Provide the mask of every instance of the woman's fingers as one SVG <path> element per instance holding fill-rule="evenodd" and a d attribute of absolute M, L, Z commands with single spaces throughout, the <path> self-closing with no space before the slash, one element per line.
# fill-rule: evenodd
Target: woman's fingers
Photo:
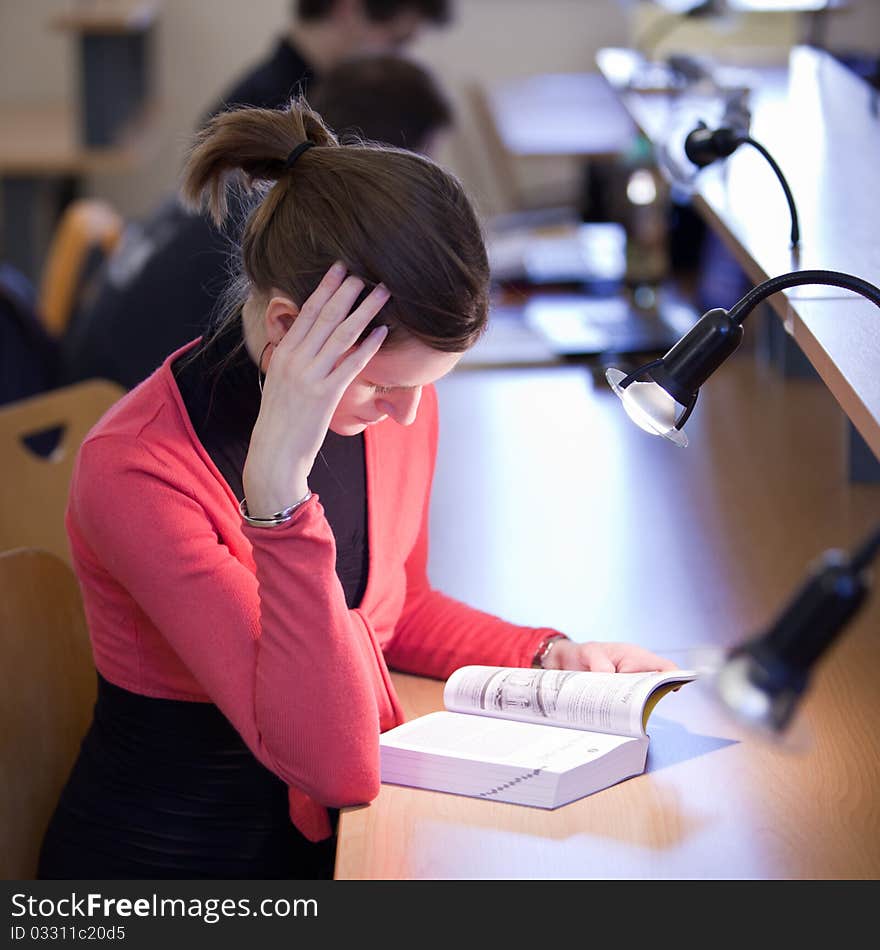
<path fill-rule="evenodd" d="M 619 672 L 639 672 L 647 670 L 669 671 L 677 668 L 675 663 L 656 654 L 644 648 L 632 645 L 628 645 L 616 659 L 616 667 Z"/>
<path fill-rule="evenodd" d="M 320 353 L 337 328 L 362 310 L 360 306 L 353 312 L 357 299 L 364 290 L 365 282 L 360 278 L 349 275 L 328 302 L 323 306 L 311 324 L 301 344 L 304 353 L 311 358 Z M 367 299 L 371 298 L 378 291 L 378 287 L 371 292 Z M 367 325 L 365 321 L 361 328 Z"/>
<path fill-rule="evenodd" d="M 677 665 L 645 648 L 632 643 L 616 642 L 603 643 L 606 654 L 618 672 L 665 671 L 675 669 Z"/>
<path fill-rule="evenodd" d="M 318 316 L 339 290 L 346 279 L 346 267 L 340 262 L 336 262 L 328 270 L 316 288 L 304 303 L 292 326 L 279 345 L 287 349 L 295 347 L 304 339 Z"/>
<path fill-rule="evenodd" d="M 380 348 L 388 333 L 388 326 L 379 326 L 372 331 L 362 343 L 346 355 L 331 372 L 327 379 L 333 384 L 335 389 L 341 390 L 348 386 L 354 379 L 366 366 Z"/>
<path fill-rule="evenodd" d="M 579 644 L 578 653 L 578 659 L 583 669 L 598 672 L 615 672 L 616 668 L 614 663 L 609 657 L 605 645 L 599 642 L 588 642 Z"/>
<path fill-rule="evenodd" d="M 329 375 L 340 360 L 356 343 L 365 329 L 381 310 L 390 297 L 389 291 L 381 284 L 375 287 L 362 303 L 334 328 L 315 359 L 316 369 L 321 373 Z"/>
<path fill-rule="evenodd" d="M 665 671 L 677 669 L 676 664 L 642 647 L 630 643 L 594 641 L 579 643 L 561 639 L 553 648 L 551 664 L 552 668 L 589 670 L 596 672 L 630 672 Z"/>
<path fill-rule="evenodd" d="M 352 276 L 344 277 L 344 272 L 333 266 L 305 303 L 290 329 L 276 347 L 272 362 L 281 357 L 281 364 L 313 383 L 329 380 L 333 387 L 353 369 L 351 379 L 361 370 L 377 351 L 386 333 L 371 338 L 369 345 L 355 346 L 359 338 L 390 297 L 389 291 L 381 284 L 377 285 L 356 308 L 352 310 L 365 285 L 362 279 Z M 344 367 L 338 374 L 334 371 L 344 363 Z"/>

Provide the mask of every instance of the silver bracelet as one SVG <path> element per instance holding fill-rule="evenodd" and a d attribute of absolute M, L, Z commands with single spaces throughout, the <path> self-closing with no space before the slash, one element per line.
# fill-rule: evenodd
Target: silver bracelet
<path fill-rule="evenodd" d="M 246 499 L 242 499 L 239 505 L 239 511 L 244 521 L 253 527 L 264 528 L 276 527 L 288 523 L 292 518 L 294 513 L 312 497 L 310 489 L 301 499 L 291 506 L 266 518 L 260 518 L 249 516 Z"/>
<path fill-rule="evenodd" d="M 545 669 L 545 662 L 557 641 L 562 640 L 569 639 L 566 635 L 558 633 L 548 635 L 545 639 L 540 642 L 532 662 L 532 668 Z"/>

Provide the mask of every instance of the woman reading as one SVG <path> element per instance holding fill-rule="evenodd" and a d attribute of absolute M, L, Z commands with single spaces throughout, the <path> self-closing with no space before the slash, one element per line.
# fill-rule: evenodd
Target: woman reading
<path fill-rule="evenodd" d="M 285 111 L 248 109 L 219 114 L 199 136 L 184 171 L 184 194 L 194 206 L 205 201 L 220 224 L 237 181 L 251 185 L 257 197 L 242 232 L 240 294 L 226 319 L 211 333 L 181 349 L 107 413 L 81 446 L 66 516 L 74 563 L 82 589 L 100 684 L 95 717 L 43 843 L 41 878 L 331 877 L 337 809 L 370 801 L 379 791 L 379 734 L 403 721 L 388 668 L 441 678 L 465 663 L 623 670 L 664 669 L 674 665 L 634 645 L 572 642 L 554 630 L 519 627 L 466 606 L 431 588 L 426 575 L 428 507 L 437 439 L 437 401 L 432 384 L 451 371 L 486 326 L 489 274 L 476 214 L 456 179 L 428 159 L 406 151 L 363 145 L 340 146 L 315 113 L 296 101 Z"/>

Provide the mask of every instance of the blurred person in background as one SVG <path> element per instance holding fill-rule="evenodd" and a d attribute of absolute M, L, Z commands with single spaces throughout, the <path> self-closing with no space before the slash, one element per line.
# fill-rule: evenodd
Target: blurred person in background
<path fill-rule="evenodd" d="M 432 139 L 451 123 L 451 110 L 436 81 L 417 65 L 395 59 L 391 53 L 414 39 L 423 26 L 447 22 L 451 14 L 451 0 L 294 0 L 294 20 L 269 57 L 250 71 L 222 96 L 208 116 L 231 106 L 281 107 L 297 94 L 320 95 L 321 112 L 338 133 L 354 127 L 364 138 L 424 152 L 432 147 Z M 108 378 L 130 388 L 148 376 L 167 355 L 205 330 L 229 281 L 241 214 L 219 230 L 206 215 L 191 215 L 171 196 L 144 222 L 129 226 L 121 247 L 108 264 L 104 278 L 97 282 L 93 297 L 72 318 L 61 347 L 62 381 L 68 383 L 91 378 Z"/>
<path fill-rule="evenodd" d="M 425 68 L 397 55 L 359 56 L 342 63 L 327 74 L 309 98 L 310 103 L 344 142 L 355 137 L 403 148 L 436 158 L 441 136 L 452 128 L 454 118 L 451 104 L 435 78 Z"/>
<path fill-rule="evenodd" d="M 209 115 L 230 107 L 245 106 L 280 109 L 295 95 L 308 95 L 313 81 L 350 57 L 399 51 L 413 41 L 426 24 L 443 25 L 451 18 L 451 0 L 294 0 L 292 7 L 294 20 L 268 57 L 258 64 L 226 91 Z"/>

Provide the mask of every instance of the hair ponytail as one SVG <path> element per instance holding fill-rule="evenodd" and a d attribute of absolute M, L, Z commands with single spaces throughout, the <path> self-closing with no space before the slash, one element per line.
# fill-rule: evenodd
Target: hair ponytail
<path fill-rule="evenodd" d="M 230 186 L 244 184 L 248 189 L 260 182 L 274 183 L 284 178 L 289 171 L 286 165 L 287 157 L 296 146 L 308 141 L 320 146 L 339 147 L 336 137 L 324 124 L 320 116 L 309 108 L 304 99 L 292 100 L 289 110 L 241 109 L 218 113 L 199 134 L 189 154 L 184 170 L 181 191 L 185 203 L 191 210 L 200 211 L 206 208 L 218 227 L 225 222 L 228 212 L 228 193 Z"/>
<path fill-rule="evenodd" d="M 409 334 L 435 348 L 456 353 L 468 348 L 485 328 L 488 304 L 488 264 L 477 217 L 458 180 L 427 158 L 403 150 L 367 143 L 341 146 L 319 116 L 302 98 L 293 100 L 286 110 L 242 109 L 217 114 L 200 133 L 187 159 L 181 188 L 184 200 L 193 209 L 207 208 L 218 227 L 227 222 L 230 189 L 243 186 L 259 198 L 250 212 L 241 234 L 241 262 L 248 287 L 264 294 L 277 288 L 301 306 L 334 261 L 340 260 L 370 288 L 381 281 L 391 291 L 391 299 L 365 333 L 381 322 L 390 325 L 389 342 Z M 307 149 L 290 169 L 286 161 L 293 150 L 307 140 L 320 147 Z"/>

